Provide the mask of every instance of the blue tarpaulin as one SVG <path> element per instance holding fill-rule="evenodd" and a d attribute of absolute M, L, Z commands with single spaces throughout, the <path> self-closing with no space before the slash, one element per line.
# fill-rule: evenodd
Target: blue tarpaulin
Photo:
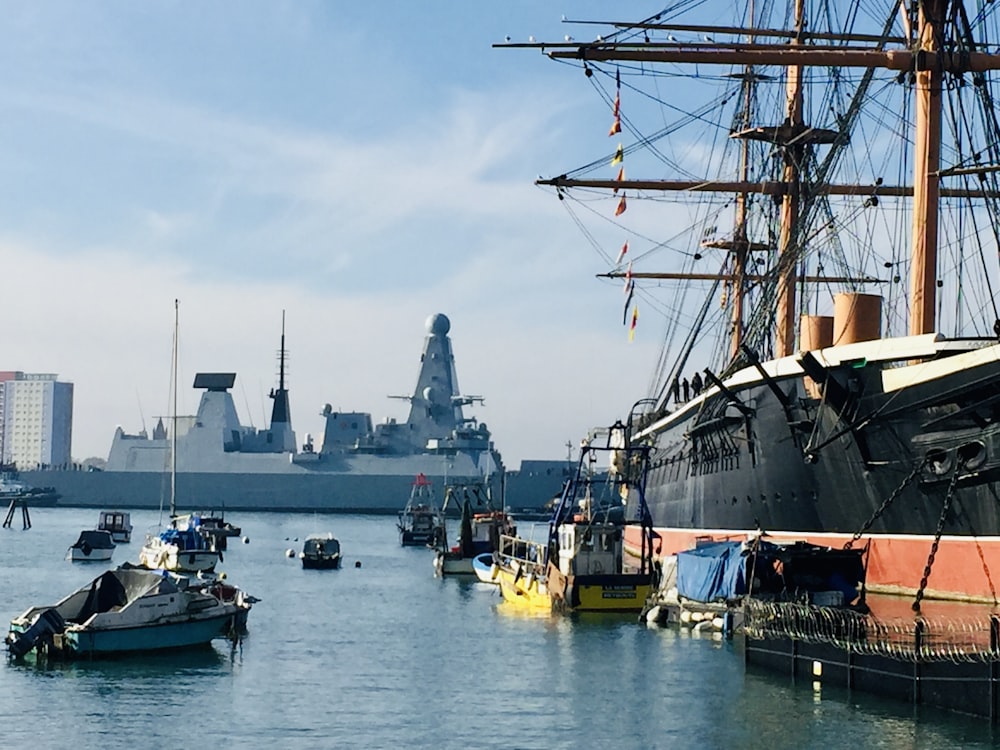
<path fill-rule="evenodd" d="M 704 602 L 736 598 L 746 593 L 746 576 L 745 569 L 747 557 L 741 554 L 741 542 L 713 542 L 700 545 L 693 549 L 677 553 L 676 577 L 678 594 L 688 599 Z"/>

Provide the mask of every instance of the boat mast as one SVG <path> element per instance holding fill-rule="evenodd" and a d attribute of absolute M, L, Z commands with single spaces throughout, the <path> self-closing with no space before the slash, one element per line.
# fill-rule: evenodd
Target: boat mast
<path fill-rule="evenodd" d="M 172 390 L 171 423 L 171 462 L 170 485 L 170 517 L 173 518 L 176 514 L 176 457 L 177 435 L 177 385 L 178 351 L 179 309 L 179 301 L 175 298 L 175 324 L 173 342 L 171 374 Z"/>
<path fill-rule="evenodd" d="M 948 0 L 922 0 L 918 5 L 918 53 L 915 75 L 915 129 L 911 267 L 911 309 L 910 334 L 917 335 L 934 332 L 935 328 L 937 246 L 938 242 L 939 180 L 941 129 L 941 96 L 943 75 L 940 66 L 934 59 L 940 48 L 942 26 L 948 6 Z M 925 64 L 920 64 L 924 55 L 929 61 Z"/>
<path fill-rule="evenodd" d="M 713 240 L 702 242 L 703 246 L 726 249 L 733 255 L 732 274 L 721 277 L 727 284 L 731 282 L 731 356 L 734 360 L 738 355 L 743 341 L 745 289 L 747 278 L 747 263 L 751 249 L 761 249 L 760 245 L 751 248 L 747 224 L 749 191 L 739 191 L 735 198 L 734 233 L 732 240 Z M 737 121 L 737 129 L 733 136 L 740 139 L 739 182 L 746 185 L 749 181 L 749 139 L 743 136 L 751 130 L 754 89 L 757 77 L 752 64 L 747 64 L 739 75 L 743 97 L 742 108 Z M 751 0 L 748 7 L 747 44 L 754 45 L 754 4 Z"/>
<path fill-rule="evenodd" d="M 798 137 L 804 129 L 803 112 L 802 65 L 790 65 L 787 70 L 786 93 L 786 119 L 785 124 L 787 136 L 782 149 L 784 163 L 783 178 L 786 188 L 780 211 L 780 222 L 776 319 L 775 356 L 780 358 L 795 352 L 795 307 L 796 259 L 795 252 L 798 240 L 798 226 L 800 211 L 800 162 L 804 154 L 804 148 Z M 803 0 L 796 0 L 794 13 L 796 38 L 792 40 L 792 47 L 801 45 L 804 13 Z"/>

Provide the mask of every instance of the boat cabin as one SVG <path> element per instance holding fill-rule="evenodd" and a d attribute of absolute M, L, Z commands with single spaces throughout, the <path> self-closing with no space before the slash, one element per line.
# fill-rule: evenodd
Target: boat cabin
<path fill-rule="evenodd" d="M 566 523 L 558 526 L 558 563 L 560 572 L 565 576 L 621 574 L 622 570 L 623 535 L 621 526 L 616 524 L 606 524 Z"/>
<path fill-rule="evenodd" d="M 131 539 L 131 534 L 133 527 L 130 521 L 130 515 L 128 512 L 116 511 L 101 511 L 97 530 L 106 531 L 110 533 L 114 542 L 119 543 L 128 543 Z"/>

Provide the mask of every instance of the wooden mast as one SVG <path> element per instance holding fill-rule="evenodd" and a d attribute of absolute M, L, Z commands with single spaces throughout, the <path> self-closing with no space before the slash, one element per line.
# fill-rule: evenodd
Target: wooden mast
<path fill-rule="evenodd" d="M 501 45 L 496 46 L 539 46 L 552 59 L 605 62 L 679 63 L 726 66 L 783 66 L 788 70 L 786 120 L 783 126 L 757 129 L 740 135 L 769 141 L 783 148 L 785 159 L 783 174 L 780 181 L 749 183 L 744 179 L 732 182 L 657 180 L 589 180 L 561 176 L 535 182 L 540 185 L 647 190 L 681 190 L 737 193 L 739 203 L 748 192 L 771 195 L 781 199 L 780 252 L 784 254 L 795 247 L 800 195 L 799 157 L 809 143 L 832 143 L 829 132 L 816 131 L 802 123 L 802 73 L 804 66 L 879 68 L 914 74 L 916 106 L 915 117 L 913 186 L 817 184 L 813 196 L 830 195 L 913 196 L 910 307 L 910 333 L 916 335 L 936 331 L 936 276 L 940 197 L 999 198 L 998 191 L 988 188 L 940 188 L 943 174 L 962 174 L 963 170 L 940 171 L 942 89 L 945 74 L 980 73 L 1000 69 L 1000 55 L 973 49 L 953 50 L 943 46 L 944 23 L 954 2 L 947 0 L 919 0 L 915 31 L 907 27 L 907 37 L 817 34 L 808 30 L 803 12 L 803 0 L 795 0 L 795 38 L 784 44 L 760 45 L 751 38 L 786 36 L 787 31 L 752 28 L 728 27 L 699 27 L 641 24 L 634 28 L 698 29 L 751 36 L 748 42 L 719 43 L 705 42 L 633 44 Z M 790 254 L 779 261 L 779 291 L 775 355 L 792 353 L 794 346 L 794 301 L 795 265 Z M 906 49 L 884 50 L 855 45 L 867 42 L 908 44 Z M 851 47 L 805 44 L 811 40 L 849 41 Z M 916 44 L 908 45 L 914 31 Z"/>
<path fill-rule="evenodd" d="M 938 243 L 939 180 L 941 125 L 941 101 L 942 73 L 934 57 L 940 48 L 941 26 L 949 0 L 923 0 L 919 5 L 918 30 L 918 51 L 931 54 L 917 57 L 915 95 L 914 191 L 912 220 L 911 277 L 911 308 L 910 335 L 932 333 L 935 329 L 937 247 Z"/>
<path fill-rule="evenodd" d="M 783 182 L 788 186 L 780 208 L 780 222 L 776 316 L 775 356 L 779 358 L 795 352 L 796 319 L 795 300 L 796 266 L 795 253 L 798 242 L 800 162 L 805 151 L 798 139 L 804 129 L 802 81 L 803 66 L 793 65 L 787 69 L 786 93 L 786 126 L 790 137 L 782 145 L 784 163 Z M 797 36 L 793 43 L 798 45 L 803 26 L 803 0 L 795 0 L 795 27 Z"/>

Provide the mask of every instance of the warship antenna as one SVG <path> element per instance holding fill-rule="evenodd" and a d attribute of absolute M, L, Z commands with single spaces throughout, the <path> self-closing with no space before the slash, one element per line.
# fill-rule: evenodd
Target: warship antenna
<path fill-rule="evenodd" d="M 285 309 L 282 312 L 282 324 L 281 339 L 279 355 L 279 391 L 285 391 L 285 352 Z"/>

